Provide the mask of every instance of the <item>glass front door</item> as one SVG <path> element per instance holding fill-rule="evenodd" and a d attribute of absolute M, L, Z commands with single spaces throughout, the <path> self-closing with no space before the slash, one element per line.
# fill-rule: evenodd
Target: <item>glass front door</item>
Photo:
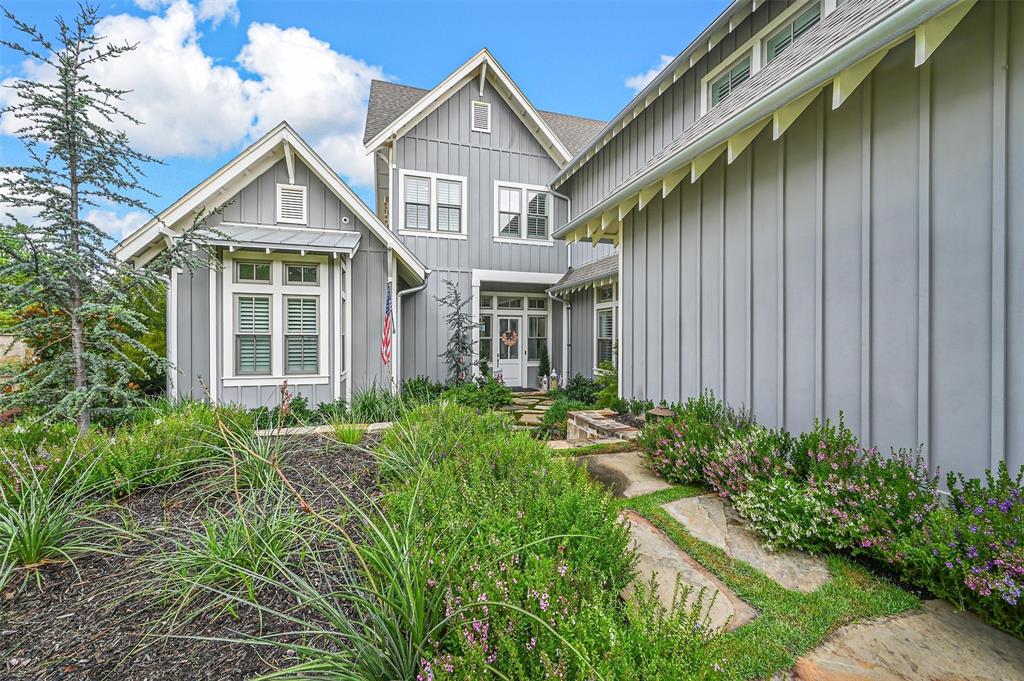
<path fill-rule="evenodd" d="M 504 316 L 498 318 L 498 336 L 497 340 L 498 352 L 498 363 L 497 370 L 501 375 L 505 384 L 510 387 L 522 387 L 522 369 L 521 354 L 522 340 L 520 336 L 521 332 L 521 316 Z"/>

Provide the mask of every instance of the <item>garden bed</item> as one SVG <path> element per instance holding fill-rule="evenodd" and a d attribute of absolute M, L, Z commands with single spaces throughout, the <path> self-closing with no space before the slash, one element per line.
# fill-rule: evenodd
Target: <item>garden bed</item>
<path fill-rule="evenodd" d="M 171 624 L 178 606 L 153 597 L 153 576 L 148 566 L 164 551 L 172 550 L 175 531 L 200 528 L 211 510 L 206 493 L 210 479 L 201 477 L 167 486 L 140 491 L 119 502 L 117 510 L 105 511 L 100 519 L 114 525 L 125 518 L 135 539 L 76 559 L 75 564 L 57 563 L 41 568 L 42 589 L 30 581 L 19 590 L 9 585 L 0 603 L 0 676 L 6 679 L 245 679 L 274 669 L 289 657 L 284 650 L 216 639 L 237 639 L 287 630 L 293 625 L 241 604 L 231 609 L 222 604 L 207 609 L 192 602 Z M 300 437 L 282 442 L 284 472 L 314 507 L 339 507 L 339 491 L 356 499 L 375 490 L 373 456 L 359 449 L 343 447 L 319 437 Z M 294 598 L 279 589 L 270 588 L 260 592 L 259 601 L 263 609 L 295 610 Z M 212 504 L 220 511 L 231 512 L 230 494 Z M 217 597 L 203 593 L 199 601 L 205 605 Z M 161 542 L 140 537 L 165 536 Z"/>

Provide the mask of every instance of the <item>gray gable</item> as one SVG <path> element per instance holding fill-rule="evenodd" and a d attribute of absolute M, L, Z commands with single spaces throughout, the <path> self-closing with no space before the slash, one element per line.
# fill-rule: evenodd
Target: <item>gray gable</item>
<path fill-rule="evenodd" d="M 372 80 L 371 84 L 363 143 L 365 144 L 398 118 L 427 94 L 430 90 L 376 80 Z M 605 126 L 604 122 L 560 113 L 540 111 L 540 115 L 570 152 L 574 155 L 585 146 Z"/>

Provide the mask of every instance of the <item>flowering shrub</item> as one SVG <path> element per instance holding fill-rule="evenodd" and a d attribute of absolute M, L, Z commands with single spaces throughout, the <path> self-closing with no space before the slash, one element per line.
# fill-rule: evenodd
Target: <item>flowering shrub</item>
<path fill-rule="evenodd" d="M 788 455 L 792 444 L 792 438 L 784 431 L 769 430 L 755 426 L 750 432 L 734 439 L 721 451 L 719 456 L 710 458 L 703 465 L 703 475 L 706 483 L 721 496 L 728 498 L 737 496 L 745 492 L 753 481 L 763 480 L 787 473 L 789 469 Z"/>
<path fill-rule="evenodd" d="M 951 497 L 949 505 L 925 516 L 922 523 L 913 524 L 884 549 L 884 554 L 906 579 L 930 590 L 937 595 L 971 608 L 996 625 L 1020 637 L 1024 637 L 1024 600 L 1021 593 L 1024 582 L 1024 496 L 1021 491 L 1024 469 L 1014 478 L 1010 476 L 1005 464 L 1001 463 L 995 474 L 986 470 L 985 481 L 949 474 L 947 482 Z"/>
<path fill-rule="evenodd" d="M 747 417 L 734 411 L 708 391 L 676 408 L 677 416 L 670 419 L 660 420 L 646 426 L 642 432 L 641 440 L 648 463 L 657 475 L 677 483 L 694 483 L 703 480 L 704 463 L 719 455 L 719 450 L 734 438 L 746 432 L 753 425 Z"/>
<path fill-rule="evenodd" d="M 844 417 L 840 411 L 838 425 L 827 419 L 823 422 L 816 419 L 813 429 L 795 438 L 793 447 L 792 460 L 795 477 L 802 480 L 810 478 L 824 479 L 836 471 L 850 469 L 855 463 L 860 451 L 858 440 L 845 424 Z"/>
<path fill-rule="evenodd" d="M 778 475 L 769 479 L 753 481 L 748 489 L 734 498 L 735 509 L 748 521 L 750 528 L 759 534 L 768 548 L 775 550 L 790 548 L 803 548 L 811 551 L 827 548 L 820 539 L 822 519 L 825 515 L 825 505 L 818 495 L 804 485 L 784 476 Z"/>

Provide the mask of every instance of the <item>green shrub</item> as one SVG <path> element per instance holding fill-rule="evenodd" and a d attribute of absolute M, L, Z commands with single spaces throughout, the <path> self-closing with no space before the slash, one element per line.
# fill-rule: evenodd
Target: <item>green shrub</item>
<path fill-rule="evenodd" d="M 349 446 L 353 446 L 357 445 L 362 441 L 366 428 L 364 424 L 353 423 L 342 420 L 331 423 L 333 438 L 340 443 Z"/>
<path fill-rule="evenodd" d="M 785 431 L 754 427 L 747 433 L 735 437 L 720 450 L 719 455 L 705 460 L 702 471 L 705 482 L 721 496 L 728 498 L 737 496 L 745 492 L 754 481 L 771 479 L 778 475 L 785 475 L 789 469 L 789 456 L 793 438 Z"/>
<path fill-rule="evenodd" d="M 286 400 L 286 406 L 280 404 L 269 409 L 263 405 L 252 410 L 251 415 L 255 429 L 287 428 L 318 424 L 322 422 L 322 412 L 309 406 L 308 400 L 302 396 L 288 396 Z"/>
<path fill-rule="evenodd" d="M 597 381 L 587 378 L 581 374 L 575 374 L 564 387 L 557 392 L 558 396 L 562 396 L 569 400 L 582 403 L 588 405 L 594 405 L 600 392 L 602 387 Z"/>
<path fill-rule="evenodd" d="M 859 444 L 856 437 L 845 424 L 844 417 L 841 411 L 837 425 L 826 419 L 823 423 L 816 418 L 812 430 L 800 435 L 794 442 L 792 460 L 795 476 L 799 479 L 807 479 L 812 477 L 825 478 L 834 470 L 833 466 L 846 469 L 852 467 L 859 454 Z"/>
<path fill-rule="evenodd" d="M 414 404 L 419 404 L 433 401 L 438 399 L 444 391 L 444 384 L 424 376 L 418 376 L 407 380 L 402 385 L 401 393 L 407 402 Z"/>
<path fill-rule="evenodd" d="M 673 418 L 661 419 L 647 425 L 642 431 L 640 441 L 644 448 L 647 461 L 655 473 L 673 482 L 684 483 L 702 482 L 704 464 L 721 456 L 723 450 L 734 438 L 748 431 L 753 425 L 748 416 L 733 410 L 715 397 L 710 390 L 693 398 L 675 409 L 677 415 Z"/>
<path fill-rule="evenodd" d="M 735 497 L 733 501 L 738 512 L 747 519 L 750 528 L 759 534 L 768 548 L 775 550 L 797 547 L 813 551 L 828 547 L 823 544 L 819 537 L 825 506 L 821 499 L 804 484 L 782 476 L 777 476 L 769 479 L 753 481 L 745 492 Z"/>
<path fill-rule="evenodd" d="M 374 383 L 366 387 L 355 389 L 352 396 L 349 412 L 350 421 L 361 423 L 374 423 L 395 421 L 406 411 L 407 407 L 401 396 L 395 394 L 389 389 L 378 386 Z"/>
<path fill-rule="evenodd" d="M 625 412 L 626 404 L 618 395 L 618 371 L 613 363 L 607 361 L 600 364 L 596 379 L 599 389 L 595 397 L 595 405 L 599 408 L 610 408 L 620 413 Z"/>
<path fill-rule="evenodd" d="M 547 440 L 564 439 L 567 434 L 567 420 L 569 412 L 591 409 L 590 405 L 568 399 L 565 395 L 559 395 L 543 415 L 540 423 L 535 432 L 536 437 Z"/>
<path fill-rule="evenodd" d="M 461 405 L 473 408 L 479 411 L 493 410 L 511 404 L 513 399 L 513 393 L 507 386 L 490 376 L 484 376 L 475 380 L 459 383 L 445 390 L 442 394 L 443 398 Z"/>

